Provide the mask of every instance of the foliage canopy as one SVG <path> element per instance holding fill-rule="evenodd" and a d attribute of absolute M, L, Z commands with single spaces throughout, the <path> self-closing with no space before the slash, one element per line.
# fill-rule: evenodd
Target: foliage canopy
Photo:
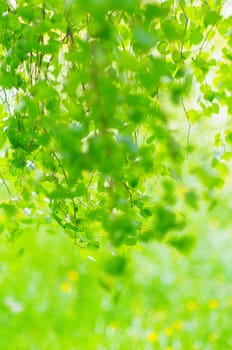
<path fill-rule="evenodd" d="M 56 221 L 78 245 L 94 249 L 102 245 L 118 247 L 135 245 L 138 240 L 147 241 L 154 239 L 165 241 L 184 251 L 188 251 L 194 241 L 189 231 L 186 209 L 198 210 L 200 201 L 204 200 L 210 209 L 214 204 L 214 191 L 221 187 L 228 172 L 228 162 L 231 158 L 232 130 L 229 123 L 223 134 L 215 133 L 216 156 L 211 153 L 209 162 L 202 157 L 197 164 L 192 160 L 199 149 L 191 138 L 191 127 L 207 117 L 214 117 L 223 109 L 231 113 L 232 108 L 231 97 L 232 86 L 230 68 L 232 57 L 230 50 L 232 45 L 232 16 L 227 17 L 221 14 L 227 3 L 220 0 L 197 1 L 191 0 L 170 1 L 110 0 L 54 0 L 18 0 L 15 6 L 0 0 L 0 63 L 1 108 L 0 145 L 1 149 L 0 170 L 3 194 L 0 205 L 2 216 L 0 228 L 13 238 L 36 223 L 44 225 L 50 231 L 51 223 Z M 119 255 L 109 266 L 110 273 L 116 273 L 124 267 L 124 259 Z M 188 109 L 189 100 L 193 101 Z M 184 130 L 180 136 L 179 129 Z"/>

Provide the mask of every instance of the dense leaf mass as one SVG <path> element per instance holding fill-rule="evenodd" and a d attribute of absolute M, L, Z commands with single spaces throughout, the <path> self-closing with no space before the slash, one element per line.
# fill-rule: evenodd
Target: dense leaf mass
<path fill-rule="evenodd" d="M 6 1 L 0 0 L 0 60 L 1 112 L 0 145 L 1 149 L 0 174 L 5 196 L 1 199 L 0 208 L 4 225 L 1 229 L 15 236 L 34 223 L 48 225 L 56 221 L 75 242 L 82 247 L 97 248 L 102 245 L 135 245 L 138 240 L 147 241 L 154 239 L 169 242 L 179 249 L 188 251 L 193 241 L 188 228 L 188 218 L 185 214 L 186 209 L 197 210 L 201 198 L 212 206 L 214 202 L 213 191 L 223 185 L 223 180 L 228 172 L 227 163 L 231 156 L 232 132 L 228 126 L 224 134 L 215 134 L 215 146 L 225 150 L 213 158 L 212 163 L 190 163 L 194 153 L 194 142 L 190 143 L 191 127 L 206 117 L 214 116 L 225 106 L 230 114 L 232 107 L 231 100 L 232 82 L 231 73 L 232 17 L 222 16 L 224 1 L 216 0 L 202 1 L 186 0 L 176 1 L 108 0 L 65 0 L 18 0 L 15 6 Z M 118 257 L 109 268 L 115 273 L 124 267 L 124 260 Z M 188 98 L 194 98 L 196 107 L 188 109 Z M 185 176 L 192 177 L 186 186 Z M 180 137 L 177 128 L 184 130 Z"/>

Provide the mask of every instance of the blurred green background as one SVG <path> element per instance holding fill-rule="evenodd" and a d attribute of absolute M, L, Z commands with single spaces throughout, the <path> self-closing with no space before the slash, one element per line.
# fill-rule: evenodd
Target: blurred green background
<path fill-rule="evenodd" d="M 80 249 L 53 221 L 37 226 L 30 214 L 25 218 L 29 209 L 24 207 L 25 217 L 18 218 L 23 224 L 26 220 L 24 232 L 18 234 L 2 232 L 0 236 L 0 350 L 132 350 L 226 350 L 232 349 L 231 319 L 232 311 L 232 259 L 231 220 L 232 205 L 230 193 L 232 186 L 230 164 L 217 161 L 217 157 L 227 162 L 231 161 L 231 138 L 227 152 L 221 138 L 232 117 L 216 113 L 211 118 L 203 117 L 196 112 L 192 116 L 193 122 L 188 143 L 188 123 L 181 107 L 172 105 L 169 96 L 159 96 L 160 105 L 170 114 L 170 129 L 182 146 L 185 159 L 183 166 L 183 182 L 174 188 L 172 195 L 181 201 L 173 204 L 180 215 L 186 215 L 188 224 L 185 233 L 197 238 L 193 250 L 183 249 L 182 253 L 169 245 L 160 242 L 138 243 L 135 248 L 120 247 L 119 255 L 109 246 L 96 250 Z M 156 197 L 157 202 L 162 199 L 158 176 L 147 182 L 149 192 Z M 192 90 L 193 99 L 185 100 L 187 109 L 199 107 L 199 85 Z M 0 187 L 1 200 L 8 199 L 8 194 L 1 180 Z M 0 233 L 9 218 L 0 212 Z M 8 162 L 4 171 L 4 159 L 1 157 L 1 169 L 8 176 Z M 215 40 L 217 49 L 221 49 L 221 36 Z M 217 173 L 216 177 L 211 176 L 211 166 Z M 198 203 L 195 199 L 193 190 L 197 190 Z M 221 183 L 228 177 L 224 189 Z M 12 222 L 18 222 L 12 213 Z M 186 193 L 191 195 L 188 199 L 184 198 Z M 44 198 L 40 200 L 45 205 Z"/>
<path fill-rule="evenodd" d="M 167 349 L 232 349 L 231 319 L 232 309 L 232 276 L 231 272 L 232 244 L 229 226 L 230 214 L 229 197 L 224 190 L 224 205 L 217 206 L 209 213 L 203 209 L 191 216 L 192 229 L 198 233 L 198 239 L 194 249 L 187 256 L 164 244 L 158 243 L 141 244 L 131 250 L 126 249 L 121 253 L 127 257 L 125 269 L 114 274 L 106 268 L 109 257 L 107 251 L 87 251 L 73 245 L 72 241 L 55 227 L 56 235 L 50 235 L 41 226 L 38 232 L 29 230 L 15 240 L 9 241 L 5 235 L 1 236 L 0 252 L 1 256 L 0 275 L 0 349 L 38 350 L 63 349 L 69 350 L 80 349 Z"/>

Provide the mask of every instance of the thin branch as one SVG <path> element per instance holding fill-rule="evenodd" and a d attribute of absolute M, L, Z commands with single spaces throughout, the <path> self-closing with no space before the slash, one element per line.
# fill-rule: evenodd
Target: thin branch
<path fill-rule="evenodd" d="M 64 176 L 66 182 L 69 188 L 70 188 L 70 186 L 67 175 L 64 169 L 60 160 L 57 156 L 55 152 L 52 153 L 54 157 L 57 161 Z M 76 205 L 73 198 L 71 198 L 72 203 L 73 207 L 73 215 L 74 221 L 76 224 L 76 209 L 77 211 Z"/>
<path fill-rule="evenodd" d="M 188 159 L 189 152 L 190 138 L 191 127 L 192 127 L 188 113 L 188 111 L 187 111 L 182 95 L 181 97 L 181 101 L 184 112 L 188 123 L 187 138 L 186 142 L 186 146 L 187 150 L 186 159 Z"/>
<path fill-rule="evenodd" d="M 10 197 L 13 196 L 13 195 L 8 185 L 7 184 L 7 183 L 2 173 L 3 172 L 0 172 L 0 176 L 3 183 L 6 188 L 7 191 Z"/>
<path fill-rule="evenodd" d="M 130 189 L 126 183 L 126 182 L 123 181 L 122 184 L 128 193 L 129 195 L 131 208 L 133 209 L 133 199 L 132 194 L 130 190 Z"/>

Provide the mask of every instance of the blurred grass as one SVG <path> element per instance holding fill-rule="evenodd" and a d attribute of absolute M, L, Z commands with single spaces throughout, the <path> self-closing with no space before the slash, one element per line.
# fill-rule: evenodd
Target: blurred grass
<path fill-rule="evenodd" d="M 0 275 L 0 349 L 40 350 L 61 349 L 71 350 L 78 349 L 163 349 L 167 350 L 190 349 L 232 349 L 232 341 L 230 316 L 232 312 L 232 276 L 231 271 L 232 247 L 230 231 L 219 229 L 216 218 L 220 213 L 220 207 L 207 223 L 205 213 L 196 213 L 196 217 L 192 218 L 194 230 L 200 230 L 198 244 L 189 256 L 180 255 L 175 249 L 156 243 L 142 245 L 126 254 L 129 256 L 125 272 L 117 276 L 112 276 L 105 271 L 104 263 L 108 257 L 106 252 L 88 252 L 77 247 L 73 247 L 72 242 L 59 230 L 56 235 L 50 235 L 41 229 L 36 233 L 29 230 L 12 242 L 8 242 L 5 236 L 1 235 L 0 252 L 1 256 Z"/>

